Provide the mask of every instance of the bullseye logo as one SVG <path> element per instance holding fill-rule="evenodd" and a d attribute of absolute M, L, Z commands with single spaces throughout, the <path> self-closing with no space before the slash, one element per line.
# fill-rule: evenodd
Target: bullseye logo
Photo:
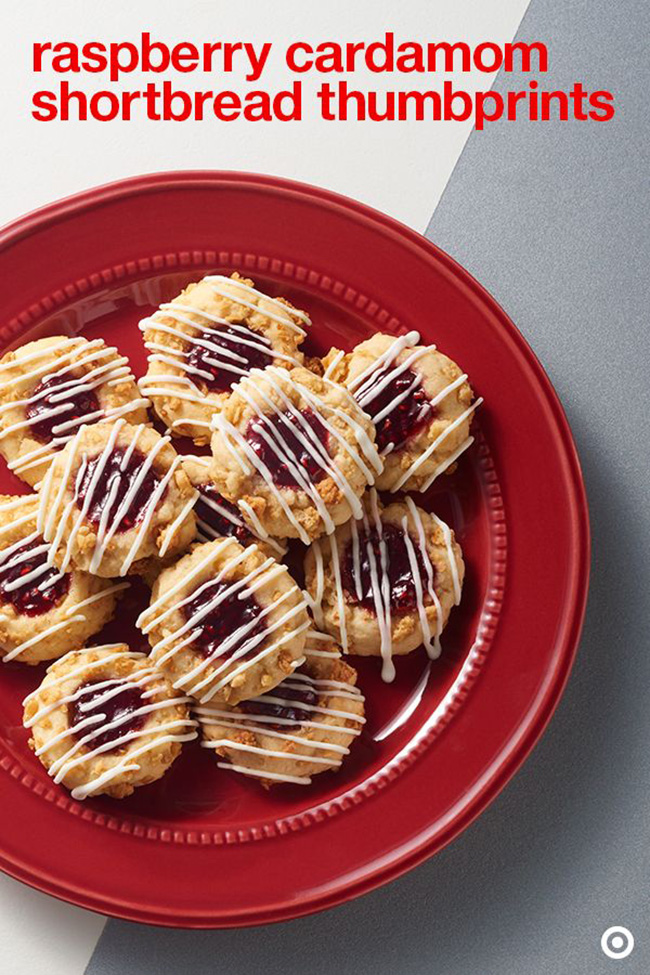
<path fill-rule="evenodd" d="M 612 926 L 605 931 L 601 938 L 601 946 L 602 950 L 607 957 L 616 960 L 620 960 L 624 959 L 630 955 L 634 948 L 634 938 L 631 932 L 626 928 L 622 926 Z"/>

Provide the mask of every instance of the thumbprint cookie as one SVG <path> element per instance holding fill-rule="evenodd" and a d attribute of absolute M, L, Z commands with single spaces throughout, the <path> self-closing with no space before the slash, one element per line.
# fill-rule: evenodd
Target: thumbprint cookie
<path fill-rule="evenodd" d="M 342 660 L 337 646 L 317 633 L 315 640 L 307 639 L 304 663 L 273 690 L 235 706 L 199 705 L 196 710 L 203 736 L 202 747 L 215 750 L 218 757 L 218 766 L 257 779 L 266 787 L 277 783 L 310 784 L 312 775 L 340 768 L 350 751 L 350 746 L 360 734 L 364 723 L 364 698 L 356 686 L 357 672 Z"/>
<path fill-rule="evenodd" d="M 256 543 L 262 552 L 279 559 L 286 555 L 286 546 L 267 535 L 263 537 L 246 521 L 238 507 L 221 496 L 214 484 L 211 474 L 212 458 L 199 456 L 184 456 L 183 466 L 193 486 L 199 493 L 194 509 L 197 525 L 197 539 L 202 542 L 212 541 L 223 537 L 233 537 L 244 546 Z"/>
<path fill-rule="evenodd" d="M 410 498 L 383 508 L 375 491 L 371 490 L 365 499 L 363 518 L 348 522 L 328 538 L 314 542 L 307 553 L 305 565 L 306 585 L 317 625 L 335 637 L 346 652 L 361 655 L 381 655 L 383 680 L 392 681 L 395 675 L 393 656 L 407 654 L 423 644 L 432 659 L 440 654 L 440 637 L 452 607 L 460 601 L 464 570 L 461 550 L 451 530 L 439 518 L 418 508 Z"/>
<path fill-rule="evenodd" d="M 81 425 L 125 417 L 135 424 L 147 421 L 148 400 L 142 398 L 125 357 L 99 339 L 91 341 L 81 337 L 56 336 L 31 342 L 5 355 L 0 361 L 0 454 L 6 459 L 11 470 L 32 486 L 41 481 L 54 455 L 73 439 Z"/>
<path fill-rule="evenodd" d="M 349 518 L 361 516 L 361 497 L 367 485 L 373 484 L 383 465 L 375 446 L 375 427 L 344 387 L 316 376 L 302 367 L 289 371 L 274 366 L 263 370 L 255 370 L 237 385 L 220 413 L 214 416 L 212 446 L 213 457 L 212 476 L 218 491 L 237 506 L 261 535 L 265 533 L 278 538 L 298 538 L 305 544 L 324 533 L 330 533 Z"/>
<path fill-rule="evenodd" d="M 39 688 L 25 699 L 23 724 L 31 733 L 29 745 L 55 782 L 63 784 L 78 801 L 101 793 L 118 799 L 128 796 L 138 787 L 152 783 L 162 777 L 181 752 L 182 744 L 197 737 L 196 723 L 190 716 L 187 697 L 177 694 L 170 685 L 152 666 L 146 655 L 129 651 L 125 643 L 72 651 L 50 666 Z"/>
<path fill-rule="evenodd" d="M 38 529 L 51 546 L 50 559 L 64 571 L 71 566 L 105 577 L 115 577 L 138 571 L 139 562 L 153 557 L 170 557 L 183 551 L 195 536 L 196 528 L 193 507 L 197 496 L 168 437 L 162 437 L 154 430 L 143 425 L 133 426 L 121 419 L 111 423 L 81 427 L 75 437 L 54 460 L 39 489 Z"/>
<path fill-rule="evenodd" d="M 437 476 L 451 469 L 458 458 L 473 442 L 470 430 L 473 413 L 482 400 L 474 400 L 468 378 L 454 362 L 437 350 L 435 345 L 421 346 L 418 332 L 411 332 L 399 338 L 378 333 L 347 354 L 333 348 L 324 360 L 326 377 L 344 383 L 364 411 L 371 416 L 376 428 L 377 446 L 384 461 L 384 469 L 376 484 L 378 490 L 427 490 Z"/>
<path fill-rule="evenodd" d="M 233 538 L 224 538 L 196 546 L 174 566 L 163 571 L 154 585 L 150 605 L 138 619 L 138 627 L 149 637 L 156 666 L 168 676 L 174 687 L 188 693 L 203 703 L 212 699 L 233 704 L 271 689 L 294 671 L 303 654 L 309 622 L 304 595 L 290 576 L 286 567 L 263 554 L 255 544 L 245 548 Z"/>
<path fill-rule="evenodd" d="M 305 327 L 310 324 L 309 317 L 282 298 L 271 298 L 255 288 L 252 281 L 235 274 L 230 277 L 210 275 L 190 285 L 174 300 L 164 304 L 150 317 L 140 323 L 148 353 L 148 372 L 139 384 L 143 392 L 150 397 L 157 413 L 173 435 L 192 437 L 197 444 L 209 444 L 211 417 L 229 395 L 231 386 L 255 368 L 264 368 L 270 364 L 292 366 L 302 364 L 303 357 L 298 348 L 305 336 Z"/>
<path fill-rule="evenodd" d="M 0 496 L 0 654 L 5 662 L 14 661 L 29 664 L 35 664 L 60 657 L 69 651 L 80 648 L 112 618 L 115 609 L 117 593 L 126 588 L 126 583 L 114 585 L 110 582 L 79 571 L 62 572 L 47 563 L 48 547 L 37 529 L 38 499 L 36 495 L 20 497 Z"/>

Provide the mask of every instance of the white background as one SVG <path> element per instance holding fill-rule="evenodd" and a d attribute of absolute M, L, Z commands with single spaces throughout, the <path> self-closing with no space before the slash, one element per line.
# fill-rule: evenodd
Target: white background
<path fill-rule="evenodd" d="M 315 183 L 360 199 L 424 231 L 471 129 L 469 123 L 327 123 L 311 111 L 302 123 L 192 122 L 36 122 L 31 116 L 32 92 L 53 86 L 62 76 L 32 74 L 32 44 L 37 41 L 136 40 L 143 29 L 171 44 L 186 40 L 273 42 L 275 46 L 262 80 L 250 87 L 285 88 L 290 79 L 282 58 L 283 48 L 293 40 L 373 41 L 392 29 L 399 40 L 508 41 L 514 36 L 529 0 L 355 0 L 271 0 L 183 0 L 57 0 L 3 0 L 1 69 L 3 149 L 0 171 L 0 225 L 52 200 L 94 185 L 138 173 L 174 169 L 231 169 L 266 172 Z M 78 975 L 84 970 L 105 919 L 55 901 L 0 875 L 0 970 L 11 974 Z M 179 86 L 220 89 L 245 87 L 242 74 L 205 76 L 189 74 Z M 477 73 L 447 77 L 466 90 L 488 86 L 489 77 Z M 353 84 L 360 89 L 390 85 L 381 75 L 356 73 Z M 86 90 L 108 86 L 89 77 L 64 76 Z M 135 90 L 152 78 L 129 74 L 124 85 Z M 436 78 L 416 80 L 409 74 L 408 87 L 435 87 Z M 306 106 L 319 79 L 304 75 Z"/>

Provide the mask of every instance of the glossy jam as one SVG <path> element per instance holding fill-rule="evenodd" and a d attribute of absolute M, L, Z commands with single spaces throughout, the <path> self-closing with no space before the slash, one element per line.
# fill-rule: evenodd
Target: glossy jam
<path fill-rule="evenodd" d="M 255 368 L 264 369 L 272 360 L 266 353 L 240 341 L 242 337 L 271 348 L 270 343 L 260 334 L 247 329 L 248 335 L 244 335 L 240 330 L 229 326 L 215 329 L 209 337 L 205 332 L 199 338 L 203 338 L 214 346 L 222 346 L 222 350 L 212 349 L 193 343 L 187 359 L 188 364 L 191 368 L 201 370 L 202 376 L 193 376 L 196 382 L 203 385 L 211 392 L 228 392 L 232 384 L 238 382 L 242 375 Z M 223 368 L 223 362 L 232 365 L 238 372 Z"/>
<path fill-rule="evenodd" d="M 411 392 L 385 417 L 376 424 L 377 438 L 377 447 L 381 453 L 392 443 L 394 450 L 400 448 L 436 416 L 436 409 L 432 406 L 422 384 Z M 417 377 L 412 370 L 405 370 L 383 387 L 376 396 L 369 400 L 364 399 L 363 409 L 373 417 L 379 414 L 410 387 Z M 386 374 L 385 370 L 377 374 L 376 385 L 380 384 Z"/>
<path fill-rule="evenodd" d="M 249 624 L 254 623 L 229 649 L 222 659 L 226 659 L 239 651 L 243 644 L 267 631 L 264 621 L 259 619 L 262 609 L 255 597 L 246 590 L 239 589 L 222 600 L 195 625 L 201 628 L 201 632 L 192 642 L 192 649 L 200 653 L 205 657 L 220 656 L 221 645 L 236 632 Z M 232 586 L 231 582 L 220 581 L 207 587 L 182 608 L 188 621 L 202 609 Z M 261 641 L 239 659 L 246 659 L 260 652 L 262 645 Z M 238 598 L 243 592 L 244 598 Z"/>
<path fill-rule="evenodd" d="M 243 522 L 236 506 L 224 499 L 212 484 L 197 485 L 199 496 L 194 508 L 197 519 L 201 522 L 199 527 L 202 535 L 211 539 L 219 537 L 232 537 L 245 546 L 252 541 L 253 537 Z M 213 507 L 210 502 L 218 505 L 233 515 L 239 523 L 236 524 Z"/>
<path fill-rule="evenodd" d="M 246 433 L 246 439 L 261 460 L 269 469 L 275 483 L 281 487 L 299 489 L 300 485 L 290 467 L 282 458 L 288 453 L 295 464 L 302 469 L 307 480 L 311 483 L 317 483 L 327 475 L 326 458 L 329 440 L 328 430 L 316 412 L 308 409 L 299 412 L 311 432 L 307 431 L 294 414 L 276 413 L 252 420 Z M 307 449 L 296 434 L 296 430 L 309 443 L 311 449 Z M 274 443 L 278 445 L 279 455 L 265 437 L 264 433 Z M 320 454 L 322 459 L 321 463 L 314 457 L 314 453 Z"/>
<path fill-rule="evenodd" d="M 113 491 L 115 491 L 107 526 L 112 527 L 113 519 L 138 478 L 146 458 L 141 452 L 134 450 L 126 461 L 126 450 L 116 447 L 105 464 L 94 486 L 86 517 L 93 525 L 99 525 L 104 510 Z M 150 466 L 137 489 L 127 509 L 120 518 L 116 531 L 122 533 L 131 529 L 141 521 L 151 497 L 159 483 L 159 479 Z M 81 508 L 89 490 L 101 458 L 97 457 L 89 462 L 77 491 L 77 505 Z"/>
<path fill-rule="evenodd" d="M 60 577 L 58 570 L 52 567 L 38 575 L 33 581 L 15 588 L 8 589 L 9 584 L 31 573 L 45 565 L 47 555 L 45 551 L 22 560 L 22 556 L 26 555 L 29 551 L 43 545 L 43 540 L 39 538 L 28 542 L 17 549 L 5 560 L 0 561 L 0 602 L 11 604 L 18 613 L 32 617 L 43 615 L 59 604 L 68 594 L 70 587 L 70 576 L 66 574 Z"/>
<path fill-rule="evenodd" d="M 413 611 L 417 605 L 417 595 L 408 551 L 403 531 L 390 523 L 383 526 L 383 536 L 386 543 L 391 599 L 391 611 L 398 614 Z M 362 599 L 358 598 L 355 584 L 353 547 L 349 544 L 342 559 L 341 570 L 342 585 L 349 600 L 375 613 L 376 609 L 368 548 L 368 541 L 371 545 L 381 579 L 381 554 L 379 537 L 375 529 L 367 533 L 362 531 L 359 534 L 359 550 Z M 418 567 L 423 581 L 428 580 L 418 543 L 412 539 L 415 550 Z"/>
<path fill-rule="evenodd" d="M 103 726 L 119 719 L 126 718 L 119 726 L 103 731 L 86 744 L 86 749 L 91 750 L 115 741 L 130 732 L 141 730 L 148 716 L 133 714 L 145 704 L 140 688 L 125 682 L 123 688 L 106 700 L 102 701 L 102 696 L 115 689 L 107 687 L 92 690 L 100 681 L 90 681 L 83 685 L 84 694 L 68 705 L 68 714 L 70 727 L 76 726 L 80 722 L 89 717 L 101 714 L 105 716 L 102 721 Z M 79 740 L 100 726 L 96 725 L 88 725 L 75 733 L 75 737 Z M 125 747 L 117 744 L 117 748 Z"/>
<path fill-rule="evenodd" d="M 78 389 L 81 378 L 67 372 L 59 376 L 54 376 L 43 380 L 35 387 L 25 410 L 26 417 L 30 424 L 30 435 L 40 443 L 48 443 L 55 439 L 54 427 L 75 420 L 79 420 L 97 412 L 100 408 L 98 400 L 93 390 Z M 62 431 L 59 435 L 63 436 L 75 433 L 79 427 L 75 426 Z M 68 383 L 69 392 L 63 397 L 65 391 L 60 388 Z M 47 417 L 47 413 L 54 409 L 61 410 L 55 414 Z M 65 412 L 60 408 L 65 404 Z M 37 399 L 42 393 L 46 394 Z"/>
<path fill-rule="evenodd" d="M 293 723 L 289 725 L 284 723 L 275 724 L 264 722 L 264 726 L 270 729 L 288 731 L 294 727 L 298 727 L 304 722 L 314 718 L 314 714 L 300 705 L 314 707 L 318 705 L 318 695 L 314 688 L 307 684 L 296 687 L 297 682 L 289 678 L 288 682 L 283 683 L 265 695 L 255 699 L 241 702 L 238 706 L 240 710 L 249 715 L 261 715 L 266 717 L 281 718 Z M 273 698 L 283 701 L 279 704 L 265 698 Z"/>

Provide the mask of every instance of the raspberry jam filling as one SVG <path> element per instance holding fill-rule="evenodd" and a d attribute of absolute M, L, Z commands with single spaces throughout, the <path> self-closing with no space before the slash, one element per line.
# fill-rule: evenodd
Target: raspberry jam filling
<path fill-rule="evenodd" d="M 264 722 L 264 727 L 274 730 L 289 730 L 302 724 L 313 717 L 313 713 L 301 706 L 315 707 L 318 703 L 318 695 L 312 686 L 305 684 L 300 687 L 295 686 L 290 679 L 287 683 L 283 683 L 263 696 L 252 700 L 240 702 L 238 706 L 240 710 L 248 715 L 258 715 L 283 719 L 292 724 Z M 281 699 L 282 703 L 277 703 L 265 700 L 265 698 Z"/>
<path fill-rule="evenodd" d="M 248 344 L 248 340 L 271 349 L 271 345 L 265 337 L 241 325 L 237 328 L 226 326 L 213 330 L 213 336 L 198 336 L 199 341 L 209 342 L 213 346 L 221 346 L 221 348 L 207 348 L 194 342 L 187 358 L 188 365 L 193 369 L 200 370 L 201 375 L 194 378 L 212 392 L 229 392 L 231 385 L 239 380 L 242 375 L 255 368 L 264 369 L 270 362 L 269 356 L 264 352 Z M 246 328 L 246 336 L 242 334 L 241 328 Z M 241 341 L 242 337 L 247 339 L 245 343 Z"/>
<path fill-rule="evenodd" d="M 238 509 L 232 504 L 222 497 L 214 486 L 210 484 L 198 485 L 199 496 L 194 509 L 197 518 L 204 533 L 208 532 L 211 537 L 232 537 L 245 546 L 249 544 L 254 537 L 242 522 Z M 237 522 L 232 521 L 217 509 L 216 505 L 233 515 Z"/>
<path fill-rule="evenodd" d="M 399 449 L 413 436 L 435 417 L 436 409 L 432 405 L 421 383 L 410 392 L 384 417 L 376 422 L 377 446 L 380 452 L 384 452 L 392 444 L 394 449 Z M 411 370 L 407 369 L 388 382 L 373 398 L 364 397 L 363 409 L 373 417 L 377 416 L 412 386 L 418 376 Z M 374 385 L 380 385 L 389 369 L 378 372 Z M 368 395 L 373 394 L 371 389 Z"/>
<path fill-rule="evenodd" d="M 319 415 L 310 409 L 304 409 L 298 414 L 274 413 L 256 418 L 250 422 L 246 434 L 246 439 L 259 458 L 268 468 L 275 483 L 281 488 L 303 489 L 286 459 L 300 469 L 309 483 L 317 483 L 327 476 L 329 432 Z"/>
<path fill-rule="evenodd" d="M 254 596 L 245 589 L 239 588 L 222 599 L 194 624 L 197 629 L 201 629 L 192 642 L 192 649 L 206 657 L 218 656 L 224 660 L 239 652 L 245 644 L 266 632 L 265 622 L 260 617 L 262 609 Z M 206 587 L 188 603 L 183 608 L 184 615 L 188 621 L 232 587 L 232 582 L 216 581 Z M 237 659 L 247 659 L 261 651 L 261 641 L 257 641 L 252 648 Z M 230 638 L 238 631 L 242 631 L 234 641 L 230 642 Z M 229 643 L 225 653 L 222 646 L 227 639 Z"/>
<path fill-rule="evenodd" d="M 115 448 L 95 479 L 98 466 L 101 462 L 101 455 L 89 461 L 83 476 L 77 487 L 76 498 L 77 506 L 81 508 L 92 486 L 92 494 L 85 518 L 95 525 L 99 525 L 106 507 L 110 505 L 107 528 L 112 530 L 115 516 L 121 514 L 115 530 L 119 534 L 128 531 L 141 521 L 152 497 L 160 482 L 152 467 L 148 467 L 142 477 L 142 469 L 147 459 L 140 451 Z M 128 500 L 126 508 L 121 507 Z M 164 492 L 159 501 L 164 497 Z"/>
<path fill-rule="evenodd" d="M 134 714 L 144 704 L 141 689 L 127 683 L 116 693 L 114 685 L 93 690 L 100 681 L 90 681 L 82 685 L 84 693 L 68 705 L 68 715 L 70 728 L 75 727 L 81 722 L 98 715 L 103 715 L 102 722 L 89 723 L 74 733 L 75 738 L 79 740 L 97 729 L 120 719 L 127 718 L 117 726 L 102 731 L 84 746 L 90 751 L 118 740 L 128 733 L 142 729 L 147 716 Z M 124 747 L 117 744 L 117 748 Z"/>
<path fill-rule="evenodd" d="M 47 551 L 36 551 L 45 543 L 39 538 L 27 542 L 14 550 L 5 560 L 0 552 L 0 601 L 11 604 L 18 613 L 32 617 L 43 615 L 59 604 L 68 594 L 70 587 L 70 578 L 69 574 L 61 575 L 55 567 L 44 569 L 47 557 Z M 34 555 L 28 556 L 29 550 L 36 550 Z M 18 584 L 21 579 L 28 580 L 23 584 Z M 27 579 L 33 573 L 37 574 L 31 579 Z"/>
<path fill-rule="evenodd" d="M 391 610 L 397 614 L 413 611 L 417 605 L 417 593 L 407 547 L 403 531 L 394 525 L 386 524 L 383 528 L 383 537 L 386 544 L 387 575 L 390 587 Z M 348 545 L 341 564 L 341 580 L 348 599 L 352 602 L 360 605 L 376 614 L 372 569 L 368 548 L 370 542 L 374 555 L 378 579 L 382 579 L 382 569 L 380 540 L 376 530 L 372 529 L 368 532 L 360 531 L 359 536 L 359 572 L 362 596 L 357 594 L 354 552 L 352 544 Z M 416 560 L 424 588 L 426 584 L 427 576 L 418 543 L 412 540 L 416 556 Z"/>
<path fill-rule="evenodd" d="M 25 410 L 26 417 L 29 422 L 31 436 L 40 443 L 50 443 L 55 437 L 54 428 L 86 417 L 100 410 L 99 403 L 93 390 L 80 388 L 84 377 L 75 377 L 67 372 L 43 380 L 35 387 Z M 77 426 L 71 426 L 60 432 L 61 436 L 76 432 Z"/>

